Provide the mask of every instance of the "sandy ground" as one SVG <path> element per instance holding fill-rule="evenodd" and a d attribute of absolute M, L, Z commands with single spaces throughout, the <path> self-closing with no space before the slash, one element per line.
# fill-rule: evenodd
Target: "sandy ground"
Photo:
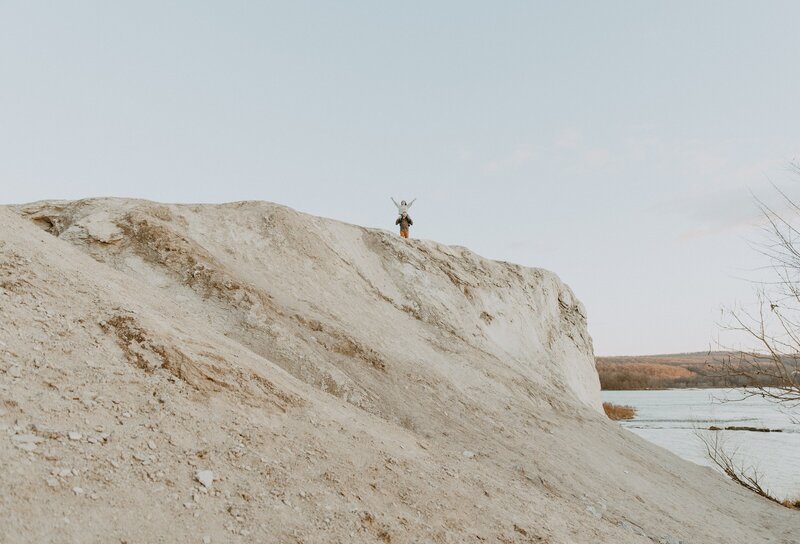
<path fill-rule="evenodd" d="M 63 543 L 249 542 L 538 543 L 800 543 L 800 515 L 745 492 L 709 469 L 689 464 L 619 428 L 600 413 L 599 386 L 583 307 L 553 273 L 486 260 L 468 251 L 305 215 L 275 204 L 246 202 L 217 206 L 172 206 L 119 198 L 0 207 L 0 466 L 0 543 Z"/>

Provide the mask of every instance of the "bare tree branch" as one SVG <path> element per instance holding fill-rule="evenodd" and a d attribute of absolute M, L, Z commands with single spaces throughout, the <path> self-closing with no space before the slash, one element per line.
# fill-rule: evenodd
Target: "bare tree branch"
<path fill-rule="evenodd" d="M 770 501 L 780 504 L 789 508 L 800 509 L 800 501 L 788 500 L 781 500 L 772 495 L 762 484 L 763 476 L 756 467 L 744 465 L 736 460 L 738 449 L 731 451 L 726 451 L 721 441 L 719 432 L 713 432 L 713 438 L 696 431 L 695 433 L 705 446 L 708 458 L 729 477 L 736 483 Z"/>
<path fill-rule="evenodd" d="M 744 388 L 745 398 L 757 396 L 793 407 L 800 406 L 800 225 L 800 205 L 784 191 L 773 185 L 784 206 L 780 212 L 759 198 L 754 197 L 765 219 L 765 230 L 767 241 L 758 245 L 757 250 L 767 258 L 774 275 L 774 281 L 760 282 L 756 294 L 756 309 L 751 311 L 740 308 L 728 311 L 729 322 L 725 328 L 742 333 L 756 344 L 752 350 L 737 350 L 709 366 L 728 379 L 731 386 Z M 800 165 L 792 163 L 790 169 L 800 175 Z"/>

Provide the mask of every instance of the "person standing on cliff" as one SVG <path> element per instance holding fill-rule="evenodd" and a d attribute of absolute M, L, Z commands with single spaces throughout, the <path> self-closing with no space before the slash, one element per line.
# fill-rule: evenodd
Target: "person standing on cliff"
<path fill-rule="evenodd" d="M 409 237 L 409 227 L 413 225 L 413 221 L 408 214 L 404 212 L 396 220 L 395 224 L 400 226 L 400 237 L 408 239 Z"/>

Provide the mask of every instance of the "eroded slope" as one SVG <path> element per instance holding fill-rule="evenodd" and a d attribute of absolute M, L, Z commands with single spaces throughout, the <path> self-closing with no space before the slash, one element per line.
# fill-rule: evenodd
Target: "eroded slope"
<path fill-rule="evenodd" d="M 312 217 L 267 203 L 240 203 L 221 206 L 168 206 L 138 201 L 104 200 L 41 203 L 0 212 L 0 402 L 0 424 L 9 438 L 0 442 L 5 487 L 0 496 L 0 540 L 7 542 L 221 542 L 715 542 L 792 542 L 799 524 L 793 514 L 742 492 L 709 470 L 689 464 L 622 431 L 598 414 L 599 395 L 583 308 L 552 273 L 484 260 L 467 251 L 423 241 L 405 242 L 385 233 Z M 197 469 L 213 470 L 216 480 L 210 490 L 193 480 Z"/>

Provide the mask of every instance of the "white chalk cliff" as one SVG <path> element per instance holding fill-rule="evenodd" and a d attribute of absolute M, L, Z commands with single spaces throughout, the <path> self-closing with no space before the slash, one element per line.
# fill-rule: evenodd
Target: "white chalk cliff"
<path fill-rule="evenodd" d="M 306 215 L 276 204 L 250 202 L 221 205 L 167 205 L 125 199 L 93 199 L 73 202 L 53 201 L 0 209 L 0 431 L 0 461 L 7 470 L 0 496 L 0 542 L 550 542 L 554 543 L 627 542 L 797 542 L 800 520 L 795 513 L 748 494 L 709 469 L 690 464 L 622 430 L 602 414 L 599 385 L 583 305 L 553 273 L 484 259 L 467 250 Z"/>

